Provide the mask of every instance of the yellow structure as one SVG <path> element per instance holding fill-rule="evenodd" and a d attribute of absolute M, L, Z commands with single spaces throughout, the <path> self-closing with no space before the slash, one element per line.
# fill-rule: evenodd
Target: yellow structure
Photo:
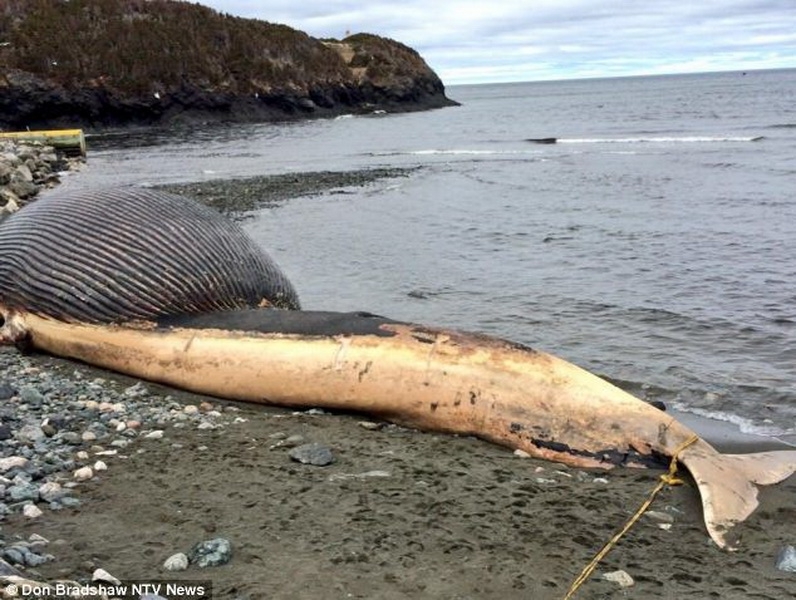
<path fill-rule="evenodd" d="M 32 142 L 38 142 L 49 145 L 70 154 L 79 154 L 84 157 L 86 153 L 86 145 L 84 133 L 82 129 L 67 129 L 63 130 L 48 130 L 13 132 L 0 132 L 0 139 L 12 139 Z"/>

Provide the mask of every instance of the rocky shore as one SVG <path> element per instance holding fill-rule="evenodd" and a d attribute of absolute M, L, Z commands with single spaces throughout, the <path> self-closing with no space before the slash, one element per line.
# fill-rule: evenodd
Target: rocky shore
<path fill-rule="evenodd" d="M 151 401 L 147 387 L 140 382 L 124 382 L 97 377 L 88 378 L 79 368 L 69 373 L 69 365 L 45 358 L 31 359 L 7 349 L 0 351 L 0 469 L 0 517 L 17 514 L 30 521 L 41 518 L 45 512 L 81 507 L 81 501 L 75 494 L 81 483 L 89 481 L 108 469 L 108 463 L 123 457 L 136 440 L 161 440 L 164 436 L 163 427 L 195 427 L 200 430 L 214 428 L 233 419 L 234 407 L 224 407 L 224 415 L 213 403 L 181 404 L 166 396 L 165 403 Z M 38 567 L 55 557 L 49 553 L 47 539 L 35 534 L 25 539 L 5 539 L 0 548 L 0 574 L 12 574 L 19 569 Z"/>
<path fill-rule="evenodd" d="M 51 188 L 58 184 L 63 172 L 79 170 L 84 163 L 83 157 L 67 157 L 52 147 L 39 144 L 0 140 L 0 221 L 4 216 L 14 212 L 37 196 L 42 189 Z"/>
<path fill-rule="evenodd" d="M 419 433 L 358 416 L 330 414 L 315 410 L 294 411 L 202 397 L 51 357 L 0 347 L 0 583 L 21 586 L 47 581 L 78 588 L 133 581 L 151 583 L 173 581 L 196 586 L 208 581 L 214 598 L 468 598 L 491 599 L 562 598 L 581 569 L 646 498 L 661 473 L 651 470 L 622 469 L 610 472 L 576 469 L 529 458 L 469 437 Z M 742 527 L 743 542 L 739 553 L 721 552 L 708 539 L 695 486 L 668 487 L 575 596 L 580 599 L 709 597 L 778 599 L 790 596 L 796 581 L 796 478 L 761 491 L 761 507 Z M 320 194 L 360 185 L 378 177 L 410 174 L 391 171 L 305 174 L 168 187 L 232 212 L 314 190 Z M 208 597 L 206 593 L 176 596 L 161 591 L 145 597 Z"/>
<path fill-rule="evenodd" d="M 376 168 L 340 172 L 330 171 L 291 173 L 254 177 L 234 181 L 224 180 L 213 180 L 194 183 L 161 185 L 159 189 L 193 198 L 233 218 L 244 215 L 248 211 L 260 208 L 273 207 L 291 198 L 302 196 L 313 196 L 323 194 L 344 194 L 381 179 L 407 177 L 421 168 L 419 167 L 407 167 L 405 168 Z"/>

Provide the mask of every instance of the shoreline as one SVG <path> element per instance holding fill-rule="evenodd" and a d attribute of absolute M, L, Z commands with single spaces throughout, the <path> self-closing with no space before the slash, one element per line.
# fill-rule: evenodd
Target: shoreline
<path fill-rule="evenodd" d="M 514 455 L 509 450 L 468 437 L 418 432 L 370 421 L 366 416 L 298 411 L 206 398 L 61 359 L 0 348 L 1 382 L 15 392 L 2 400 L 12 435 L 2 442 L 2 459 L 30 452 L 33 461 L 49 452 L 73 463 L 70 469 L 46 473 L 46 460 L 36 469 L 7 468 L 4 492 L 26 471 L 36 485 L 49 476 L 80 503 L 25 517 L 21 499 L 1 523 L 6 549 L 25 539 L 34 555 L 53 558 L 23 571 L 30 579 L 88 581 L 98 567 L 123 580 L 213 580 L 215 598 L 561 598 L 584 565 L 649 493 L 661 472 L 654 470 L 586 470 Z M 718 594 L 723 598 L 783 598 L 792 590 L 795 574 L 775 569 L 777 553 L 796 542 L 796 476 L 779 485 L 762 488 L 760 509 L 739 527 L 744 539 L 739 553 L 722 552 L 709 542 L 694 484 L 665 489 L 651 510 L 604 561 L 576 598 L 669 598 Z M 359 171 L 255 178 L 158 187 L 187 193 L 210 203 L 235 197 L 220 208 L 235 213 L 259 203 L 366 184 L 383 177 L 408 175 L 391 171 L 369 178 Z M 174 572 L 164 571 L 163 561 L 202 540 L 224 536 L 232 543 L 232 560 L 223 566 Z M 292 444 L 322 443 L 332 451 L 336 461 L 326 468 L 296 463 L 287 456 Z M 600 578 L 604 574 L 622 569 L 636 581 L 630 589 Z M 73 473 L 92 466 L 92 476 L 79 482 Z M 715 437 L 732 426 L 716 422 Z M 27 440 L 16 435 L 27 424 Z M 30 542 L 31 533 L 49 542 Z M 108 469 L 95 469 L 100 460 Z"/>

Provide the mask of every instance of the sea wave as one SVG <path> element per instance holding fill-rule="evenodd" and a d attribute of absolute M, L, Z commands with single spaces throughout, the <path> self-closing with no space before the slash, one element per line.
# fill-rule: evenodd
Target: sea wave
<path fill-rule="evenodd" d="M 754 142 L 762 140 L 763 136 L 662 136 L 658 137 L 634 137 L 612 138 L 555 138 L 557 144 L 593 144 L 620 143 L 704 143 L 727 142 Z"/>
<path fill-rule="evenodd" d="M 399 151 L 370 152 L 365 155 L 376 157 L 407 156 L 496 156 L 504 155 L 506 156 L 515 155 L 525 156 L 532 155 L 538 155 L 541 153 L 536 150 L 520 150 L 498 149 L 471 149 L 463 148 L 461 149 L 427 149 Z"/>
<path fill-rule="evenodd" d="M 777 426 L 772 423 L 761 423 L 753 421 L 752 419 L 722 411 L 702 408 L 676 402 L 671 404 L 673 409 L 680 412 L 693 414 L 708 419 L 732 424 L 737 427 L 741 433 L 766 437 L 778 438 L 796 435 L 796 428 L 785 428 Z"/>
<path fill-rule="evenodd" d="M 415 155 L 505 155 L 528 154 L 532 154 L 536 152 L 525 150 L 488 150 L 466 149 L 428 149 L 424 150 L 409 151 L 408 154 Z"/>

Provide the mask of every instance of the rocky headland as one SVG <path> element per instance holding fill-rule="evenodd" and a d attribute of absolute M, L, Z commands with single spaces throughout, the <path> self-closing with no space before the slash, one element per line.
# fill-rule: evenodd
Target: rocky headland
<path fill-rule="evenodd" d="M 245 122 L 320 117 L 356 112 L 424 110 L 457 104 L 446 97 L 443 83 L 417 52 L 399 42 L 369 34 L 354 34 L 339 40 L 320 40 L 286 26 L 222 14 L 198 4 L 168 0 L 86 0 L 71 2 L 7 0 L 0 12 L 0 128 L 13 129 L 81 126 L 91 128 L 218 121 Z"/>

